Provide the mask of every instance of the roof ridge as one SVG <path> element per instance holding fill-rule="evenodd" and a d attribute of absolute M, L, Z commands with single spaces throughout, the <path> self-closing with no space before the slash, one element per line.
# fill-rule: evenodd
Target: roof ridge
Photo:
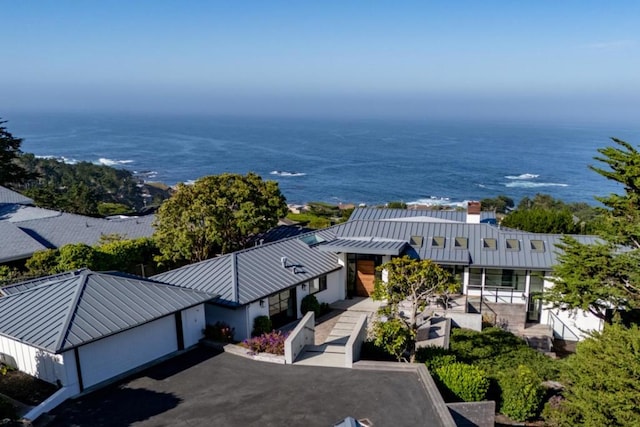
<path fill-rule="evenodd" d="M 54 274 L 52 275 L 35 278 L 20 282 L 9 285 L 2 288 L 3 289 L 8 289 L 28 285 L 34 282 L 41 281 L 42 282 L 21 291 L 16 292 L 11 294 L 12 295 L 20 294 L 34 290 L 45 286 L 49 286 L 53 284 L 56 280 L 66 280 L 73 279 L 79 275 L 79 274 L 88 269 L 86 268 L 80 268 L 82 269 L 68 271 Z M 64 277 L 65 275 L 69 275 L 69 277 Z"/>
<path fill-rule="evenodd" d="M 57 339 L 53 347 L 55 352 L 60 351 L 63 347 L 64 342 L 69 332 L 69 327 L 74 316 L 75 316 L 81 296 L 86 288 L 89 275 L 95 274 L 91 271 L 87 269 L 82 271 L 76 276 L 76 280 L 80 280 L 71 299 L 71 303 L 64 321 Z"/>
<path fill-rule="evenodd" d="M 170 288 L 181 292 L 185 290 L 196 293 L 209 296 L 213 294 L 195 289 L 182 287 L 158 280 L 136 276 L 124 276 L 116 274 L 110 274 L 106 272 L 95 272 L 91 271 L 91 274 L 97 276 L 107 276 L 123 280 L 140 282 L 146 284 L 144 285 L 159 287 Z"/>

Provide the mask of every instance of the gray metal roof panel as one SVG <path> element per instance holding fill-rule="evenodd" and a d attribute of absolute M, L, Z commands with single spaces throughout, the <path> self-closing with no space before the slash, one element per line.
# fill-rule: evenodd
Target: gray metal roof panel
<path fill-rule="evenodd" d="M 421 248 L 413 248 L 421 258 L 428 258 L 441 263 L 453 262 L 464 263 L 464 259 L 469 258 L 467 263 L 473 266 L 483 267 L 510 268 L 549 269 L 557 263 L 556 245 L 563 235 L 518 232 L 511 230 L 503 231 L 494 226 L 483 224 L 417 222 L 411 221 L 357 220 L 351 220 L 333 228 L 338 238 L 373 237 L 391 239 L 408 239 L 412 236 L 422 236 L 424 240 Z M 456 237 L 464 237 L 468 239 L 468 252 L 454 248 L 453 243 Z M 517 239 L 522 241 L 519 252 L 506 249 L 506 239 Z M 446 241 L 445 248 L 432 248 L 429 240 L 436 236 L 444 237 Z M 541 252 L 531 251 L 530 240 L 543 240 L 546 249 Z M 497 250 L 484 249 L 482 241 L 486 238 L 496 239 Z M 573 236 L 585 243 L 592 243 L 598 240 L 593 236 Z"/>
<path fill-rule="evenodd" d="M 9 262 L 30 257 L 35 251 L 47 249 L 46 247 L 23 231 L 12 223 L 4 221 L 0 221 L 0 262 Z"/>
<path fill-rule="evenodd" d="M 370 238 L 362 239 L 345 239 L 343 238 L 323 243 L 318 246 L 319 250 L 324 252 L 353 253 L 381 255 L 400 255 L 408 242 L 403 240 L 382 240 Z"/>
<path fill-rule="evenodd" d="M 336 254 L 322 252 L 314 245 L 309 245 L 300 240 L 306 236 L 317 235 L 325 240 L 334 239 L 334 234 L 331 228 L 258 246 L 186 266 L 151 277 L 178 286 L 202 290 L 218 294 L 221 302 L 242 305 L 265 297 L 279 291 L 341 268 Z M 293 274 L 293 267 L 284 269 L 281 264 L 281 257 L 286 257 L 289 263 L 296 266 L 297 273 Z"/>
<path fill-rule="evenodd" d="M 151 215 L 121 219 L 111 219 L 95 218 L 61 212 L 58 216 L 24 221 L 16 223 L 20 228 L 46 246 L 55 248 L 72 243 L 84 243 L 88 245 L 94 245 L 99 243 L 102 236 L 116 234 L 129 238 L 150 237 L 154 231 L 152 224 L 155 216 Z"/>
<path fill-rule="evenodd" d="M 32 206 L 28 206 L 15 204 L 3 205 L 0 204 L 0 221 L 18 222 L 59 216 L 62 212 Z"/>
<path fill-rule="evenodd" d="M 26 197 L 19 193 L 2 186 L 0 186 L 0 204 L 10 204 L 31 205 L 35 202 L 30 198 Z"/>
<path fill-rule="evenodd" d="M 52 280 L 0 299 L 0 312 L 4 313 L 0 321 L 0 333 L 4 335 L 55 353 L 61 352 L 151 321 L 189 307 L 212 299 L 215 295 L 177 287 L 141 278 L 136 279 L 82 270 L 69 277 Z"/>
<path fill-rule="evenodd" d="M 24 281 L 0 288 L 0 291 L 6 295 L 18 293 L 46 283 L 57 281 L 64 279 L 75 277 L 79 272 L 87 270 L 88 269 L 81 269 L 74 271 L 69 271 L 52 275 L 41 277 L 36 278 L 29 280 Z"/>
<path fill-rule="evenodd" d="M 350 217 L 350 220 L 387 220 L 407 218 L 422 217 L 427 218 L 427 220 L 440 220 L 466 223 L 467 214 L 466 210 L 405 209 L 371 208 L 356 208 Z M 481 220 L 491 218 L 495 218 L 495 213 L 491 211 L 481 211 Z"/>

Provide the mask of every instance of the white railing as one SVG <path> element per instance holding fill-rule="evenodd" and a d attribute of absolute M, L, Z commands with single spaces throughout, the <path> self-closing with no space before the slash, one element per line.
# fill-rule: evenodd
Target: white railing
<path fill-rule="evenodd" d="M 71 397 L 79 393 L 79 390 L 77 386 L 65 386 L 58 390 L 44 401 L 25 414 L 23 418 L 32 422 L 36 420 L 41 415 L 52 410 Z"/>
<path fill-rule="evenodd" d="M 571 341 L 580 341 L 580 337 L 575 333 L 571 327 L 567 325 L 556 315 L 552 311 L 548 311 L 548 324 L 550 325 L 553 332 L 554 338 Z"/>

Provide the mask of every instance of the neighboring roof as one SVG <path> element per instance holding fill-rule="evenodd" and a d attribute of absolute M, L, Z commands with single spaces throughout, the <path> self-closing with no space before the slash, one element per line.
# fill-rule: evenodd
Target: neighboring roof
<path fill-rule="evenodd" d="M 10 204 L 29 205 L 33 205 L 34 201 L 30 198 L 26 197 L 19 193 L 2 186 L 0 186 L 0 204 Z"/>
<path fill-rule="evenodd" d="M 0 294 L 8 295 L 18 293 L 27 290 L 45 283 L 53 282 L 69 278 L 74 277 L 84 271 L 90 271 L 87 269 L 80 269 L 78 270 L 65 272 L 47 276 L 41 277 L 36 278 L 24 281 L 0 288 Z"/>
<path fill-rule="evenodd" d="M 8 204 L 4 205 L 0 204 L 0 221 L 18 222 L 37 219 L 59 216 L 61 212 L 32 206 L 28 206 L 16 204 Z"/>
<path fill-rule="evenodd" d="M 18 222 L 16 225 L 42 244 L 50 248 L 57 248 L 72 243 L 83 243 L 89 245 L 94 245 L 99 243 L 102 236 L 116 234 L 128 239 L 143 237 L 150 237 L 154 231 L 152 224 L 155 216 L 151 215 L 121 219 L 111 219 L 95 218 L 61 212 L 56 216 Z"/>
<path fill-rule="evenodd" d="M 250 244 L 256 245 L 269 243 L 311 232 L 314 230 L 296 225 L 279 225 L 263 233 L 258 234 L 252 238 Z"/>
<path fill-rule="evenodd" d="M 350 220 L 396 220 L 404 218 L 417 218 L 412 221 L 419 221 L 421 217 L 425 221 L 435 221 L 433 220 L 450 221 L 464 223 L 466 222 L 467 214 L 466 210 L 447 210 L 413 209 L 399 209 L 377 208 L 356 208 L 350 217 Z M 481 220 L 491 218 L 495 218 L 495 213 L 491 211 L 482 211 L 480 215 Z"/>
<path fill-rule="evenodd" d="M 46 247 L 28 235 L 14 224 L 9 222 L 0 221 L 0 263 L 9 262 L 30 257 L 35 251 L 47 249 Z"/>
<path fill-rule="evenodd" d="M 316 245 L 305 243 L 301 238 L 317 235 L 326 240 L 335 238 L 331 231 L 323 230 L 255 247 L 193 264 L 157 275 L 151 278 L 182 287 L 186 287 L 220 295 L 219 302 L 234 305 L 243 305 L 341 268 L 336 253 L 321 252 Z M 281 261 L 281 257 L 286 257 L 288 267 L 284 268 Z"/>
<path fill-rule="evenodd" d="M 0 299 L 0 334 L 50 352 L 59 353 L 143 324 L 212 299 L 215 295 L 177 287 L 141 278 L 135 279 L 81 270 L 70 275 L 59 275 L 21 292 L 13 293 Z"/>
<path fill-rule="evenodd" d="M 319 251 L 348 253 L 382 255 L 391 255 L 396 256 L 400 255 L 407 244 L 407 241 L 399 240 L 382 240 L 375 238 L 367 238 L 363 239 L 357 238 L 352 239 L 336 239 L 332 241 L 324 243 L 318 246 Z"/>
<path fill-rule="evenodd" d="M 340 224 L 332 228 L 338 239 L 348 239 L 368 237 L 409 241 L 414 236 L 421 236 L 423 241 L 420 246 L 411 246 L 410 251 L 415 253 L 422 259 L 431 259 L 436 262 L 461 264 L 482 267 L 548 269 L 556 264 L 556 243 L 560 242 L 562 235 L 529 233 L 510 230 L 506 232 L 488 224 L 444 223 L 405 221 L 387 221 L 383 220 L 373 221 L 350 220 L 346 223 Z M 592 243 L 598 240 L 595 236 L 573 236 L 583 243 Z M 543 241 L 544 251 L 532 251 L 532 242 Z M 495 239 L 496 250 L 485 248 L 485 239 Z M 467 238 L 467 247 L 455 247 L 456 238 Z M 507 248 L 507 239 L 519 241 L 517 250 Z M 444 237 L 444 245 L 439 247 L 432 244 L 435 237 Z"/>

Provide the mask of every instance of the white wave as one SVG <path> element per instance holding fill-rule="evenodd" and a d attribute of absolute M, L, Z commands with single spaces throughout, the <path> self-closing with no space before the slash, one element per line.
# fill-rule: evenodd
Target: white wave
<path fill-rule="evenodd" d="M 97 163 L 108 166 L 122 165 L 127 164 L 133 163 L 133 160 L 114 160 L 106 158 L 99 158 Z"/>
<path fill-rule="evenodd" d="M 526 180 L 538 178 L 541 175 L 535 174 L 525 173 L 520 175 L 514 176 L 516 175 L 511 175 L 505 176 L 506 179 L 517 180 Z"/>
<path fill-rule="evenodd" d="M 300 172 L 295 172 L 281 171 L 275 170 L 270 172 L 271 175 L 274 175 L 286 177 L 296 177 L 305 176 L 308 174 Z"/>
<path fill-rule="evenodd" d="M 570 184 L 558 183 L 553 183 L 533 182 L 529 182 L 523 181 L 525 182 L 514 182 L 504 183 L 505 187 L 514 188 L 528 188 L 549 187 L 568 187 Z"/>
<path fill-rule="evenodd" d="M 72 158 L 68 158 L 64 156 L 46 155 L 37 155 L 34 157 L 42 159 L 50 159 L 62 162 L 66 164 L 71 164 L 69 165 L 77 164 L 78 160 Z"/>
<path fill-rule="evenodd" d="M 468 201 L 456 202 L 451 201 L 449 197 L 440 197 L 432 196 L 428 198 L 424 198 L 409 202 L 407 202 L 407 205 L 435 206 L 459 207 L 464 208 L 467 206 Z"/>
<path fill-rule="evenodd" d="M 187 180 L 187 181 L 183 183 L 186 185 L 194 185 L 196 181 L 197 180 Z"/>

